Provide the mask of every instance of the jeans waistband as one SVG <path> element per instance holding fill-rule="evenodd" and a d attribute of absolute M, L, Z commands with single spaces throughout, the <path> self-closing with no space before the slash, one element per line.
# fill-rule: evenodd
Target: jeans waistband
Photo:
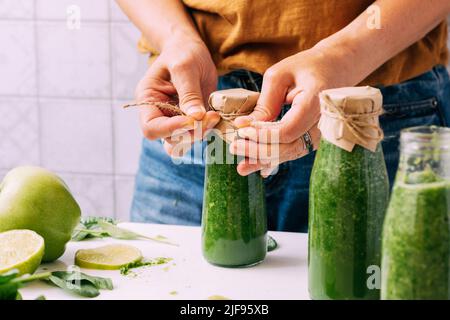
<path fill-rule="evenodd" d="M 446 83 L 450 81 L 449 74 L 445 66 L 441 65 L 435 65 L 431 70 L 424 73 L 414 78 L 405 81 L 398 84 L 407 83 L 413 81 L 435 81 L 439 84 Z M 243 69 L 237 69 L 239 70 L 234 70 L 224 75 L 224 77 L 231 76 L 237 77 L 254 84 L 253 90 L 257 91 L 261 91 L 261 85 L 263 76 L 261 74 L 250 71 Z M 384 88 L 385 86 L 379 84 L 378 88 Z"/>

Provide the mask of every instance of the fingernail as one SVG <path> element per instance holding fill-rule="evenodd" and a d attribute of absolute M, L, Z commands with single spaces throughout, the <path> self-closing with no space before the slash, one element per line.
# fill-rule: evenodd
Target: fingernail
<path fill-rule="evenodd" d="M 202 118 L 205 112 L 203 108 L 199 106 L 191 106 L 187 108 L 186 113 L 189 116 L 191 116 L 197 119 L 198 120 Z"/>
<path fill-rule="evenodd" d="M 255 139 L 256 139 L 257 134 L 255 129 L 250 127 L 245 127 L 247 128 L 242 128 L 238 130 L 239 137 L 240 136 L 244 138 Z"/>
<path fill-rule="evenodd" d="M 254 118 L 250 116 L 241 116 L 243 117 L 239 117 L 234 121 L 234 125 L 239 128 L 251 126 L 251 125 L 254 120 Z"/>

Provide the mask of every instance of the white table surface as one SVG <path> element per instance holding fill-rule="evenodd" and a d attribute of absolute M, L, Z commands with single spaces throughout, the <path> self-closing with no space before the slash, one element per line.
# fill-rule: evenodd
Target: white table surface
<path fill-rule="evenodd" d="M 73 264 L 75 252 L 82 248 L 93 248 L 109 243 L 118 242 L 133 245 L 141 250 L 145 258 L 170 257 L 174 260 L 164 265 L 136 269 L 135 277 L 121 275 L 118 270 L 109 271 L 82 269 L 86 274 L 111 278 L 114 285 L 114 291 L 101 290 L 101 294 L 95 299 L 191 299 L 198 300 L 207 299 L 212 296 L 219 295 L 231 299 L 309 299 L 307 277 L 307 234 L 280 232 L 269 232 L 278 242 L 279 247 L 268 254 L 265 261 L 255 267 L 234 269 L 217 267 L 209 264 L 201 256 L 200 227 L 193 227 L 147 224 L 122 223 L 121 226 L 148 236 L 162 235 L 177 243 L 179 247 L 166 245 L 144 240 L 134 241 L 107 239 L 90 240 L 68 243 L 66 252 L 58 261 L 42 265 L 38 272 L 44 268 L 51 271 L 58 270 L 65 270 Z M 35 281 L 20 290 L 25 299 L 33 299 L 40 295 L 44 295 L 48 300 L 55 299 L 77 299 L 82 298 L 39 281 Z"/>

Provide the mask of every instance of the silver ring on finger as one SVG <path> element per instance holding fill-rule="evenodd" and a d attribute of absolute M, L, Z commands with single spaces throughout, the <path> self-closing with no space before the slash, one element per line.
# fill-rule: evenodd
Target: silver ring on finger
<path fill-rule="evenodd" d="M 308 154 L 314 151 L 314 148 L 312 138 L 308 130 L 302 137 L 303 139 L 305 149 L 305 151 L 306 149 Z"/>

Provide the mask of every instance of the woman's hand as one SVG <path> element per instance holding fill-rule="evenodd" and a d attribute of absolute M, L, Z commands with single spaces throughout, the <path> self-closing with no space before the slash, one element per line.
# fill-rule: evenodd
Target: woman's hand
<path fill-rule="evenodd" d="M 213 128 L 221 118 L 216 112 L 210 111 L 206 112 L 205 104 L 210 93 L 216 89 L 217 81 L 217 71 L 206 46 L 199 39 L 179 39 L 175 37 L 165 43 L 161 53 L 149 68 L 137 87 L 135 95 L 136 102 L 150 101 L 165 102 L 176 100 L 186 116 L 167 117 L 156 106 L 140 106 L 141 127 L 145 137 L 151 140 L 164 139 L 164 147 L 167 153 L 172 156 L 182 156 L 191 146 L 195 139 L 201 139 L 208 130 Z M 194 127 L 198 128 L 201 124 L 201 133 L 194 136 Z M 189 135 L 187 140 L 185 135 Z"/>
<path fill-rule="evenodd" d="M 303 136 L 308 131 L 312 139 L 313 148 L 317 149 L 320 138 L 320 132 L 317 127 L 320 114 L 318 93 L 325 89 L 353 85 L 345 80 L 351 78 L 348 74 L 349 70 L 336 59 L 340 53 L 335 56 L 333 52 L 319 47 L 316 47 L 289 57 L 270 67 L 265 73 L 260 97 L 254 112 L 247 116 L 240 117 L 235 120 L 235 124 L 239 129 L 239 139 L 230 144 L 230 153 L 247 157 L 238 166 L 238 171 L 242 176 L 261 170 L 261 175 L 267 176 L 281 163 L 299 158 L 307 154 L 308 152 Z M 284 104 L 293 104 L 290 109 L 279 122 L 273 122 L 278 116 Z"/>

